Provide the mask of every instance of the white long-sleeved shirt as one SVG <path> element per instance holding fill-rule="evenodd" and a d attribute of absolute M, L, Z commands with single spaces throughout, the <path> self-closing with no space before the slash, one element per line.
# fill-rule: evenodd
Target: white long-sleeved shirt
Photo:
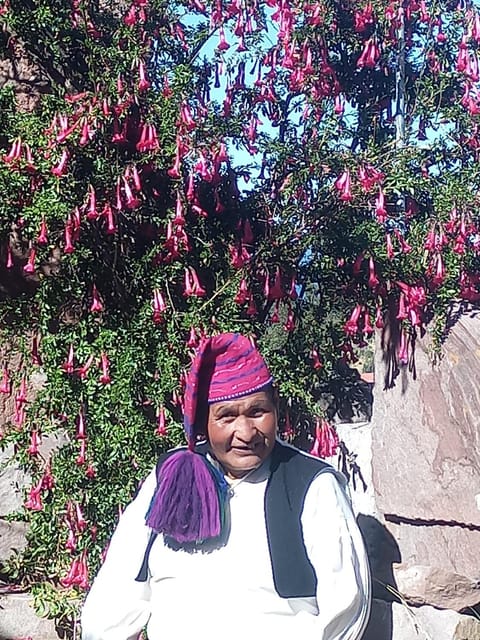
<path fill-rule="evenodd" d="M 243 481 L 235 484 L 230 502 L 231 531 L 226 545 L 209 553 L 173 550 L 166 546 L 160 534 L 154 542 L 149 557 L 149 580 L 145 583 L 135 582 L 150 536 L 150 530 L 145 523 L 145 516 L 156 485 L 155 470 L 148 476 L 136 498 L 123 513 L 111 541 L 105 561 L 87 597 L 82 614 L 82 640 L 133 640 L 146 624 L 149 640 L 223 640 L 258 639 L 267 633 L 276 640 L 360 640 L 368 618 L 370 603 L 370 574 L 363 542 L 347 496 L 333 469 L 328 467 L 317 475 L 308 489 L 301 518 L 305 547 L 317 578 L 316 598 L 282 598 L 275 591 L 265 525 L 264 497 L 269 471 L 266 463 Z"/>

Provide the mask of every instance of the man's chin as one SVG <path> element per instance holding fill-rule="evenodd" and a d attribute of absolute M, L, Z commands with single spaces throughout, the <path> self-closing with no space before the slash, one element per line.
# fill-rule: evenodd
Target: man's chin
<path fill-rule="evenodd" d="M 236 477 L 240 477 L 245 474 L 258 468 L 263 463 L 264 457 L 252 452 L 248 453 L 244 453 L 230 452 L 229 460 L 225 460 L 224 466 L 230 475 Z"/>

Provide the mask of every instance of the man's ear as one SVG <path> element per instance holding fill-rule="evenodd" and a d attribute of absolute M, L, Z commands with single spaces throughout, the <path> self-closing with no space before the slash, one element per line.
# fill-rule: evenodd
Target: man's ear
<path fill-rule="evenodd" d="M 196 437 L 201 439 L 208 440 L 208 426 L 209 406 L 207 402 L 203 402 L 198 404 L 196 415 L 195 427 L 195 431 Z"/>

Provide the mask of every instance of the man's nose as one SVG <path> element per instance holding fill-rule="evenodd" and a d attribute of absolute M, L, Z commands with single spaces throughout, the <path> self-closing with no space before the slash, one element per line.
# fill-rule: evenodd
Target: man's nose
<path fill-rule="evenodd" d="M 253 421 L 247 416 L 242 414 L 237 417 L 236 426 L 235 424 L 236 429 L 235 430 L 237 438 L 246 443 L 250 442 L 255 438 L 257 434 L 257 430 Z"/>

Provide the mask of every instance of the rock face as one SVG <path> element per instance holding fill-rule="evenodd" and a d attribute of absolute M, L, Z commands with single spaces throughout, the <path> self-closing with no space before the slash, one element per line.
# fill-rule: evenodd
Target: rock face
<path fill-rule="evenodd" d="M 440 611 L 429 606 L 425 606 L 418 608 L 411 608 L 403 604 L 393 603 L 389 604 L 380 600 L 373 600 L 372 613 L 368 627 L 362 640 L 480 640 L 480 621 L 469 616 L 462 615 L 454 611 L 448 610 Z"/>
<path fill-rule="evenodd" d="M 51 620 L 41 619 L 36 616 L 31 605 L 31 597 L 25 594 L 10 594 L 0 596 L 0 640 L 16 640 L 30 638 L 33 640 L 58 640 L 58 635 L 55 630 L 55 625 Z"/>
<path fill-rule="evenodd" d="M 377 347 L 375 397 L 372 421 L 372 473 L 376 506 L 387 529 L 398 545 L 401 566 L 395 570 L 396 585 L 414 603 L 423 602 L 437 606 L 460 609 L 480 603 L 480 387 L 477 374 L 480 366 L 480 321 L 474 314 L 463 314 L 452 328 L 445 342 L 443 360 L 433 369 L 427 354 L 429 346 L 428 340 L 417 341 L 415 356 L 416 379 L 405 369 L 401 369 L 392 389 L 383 390 L 383 382 L 391 364 L 385 361 L 381 349 Z M 447 588 L 450 579 L 461 585 L 457 591 Z"/>
<path fill-rule="evenodd" d="M 398 590 L 406 601 L 415 605 L 421 605 L 429 603 L 439 608 L 451 609 L 459 611 L 468 607 L 473 607 L 478 605 L 480 584 L 465 577 L 437 567 L 416 565 L 410 566 L 399 565 L 394 567 L 393 571 Z"/>

